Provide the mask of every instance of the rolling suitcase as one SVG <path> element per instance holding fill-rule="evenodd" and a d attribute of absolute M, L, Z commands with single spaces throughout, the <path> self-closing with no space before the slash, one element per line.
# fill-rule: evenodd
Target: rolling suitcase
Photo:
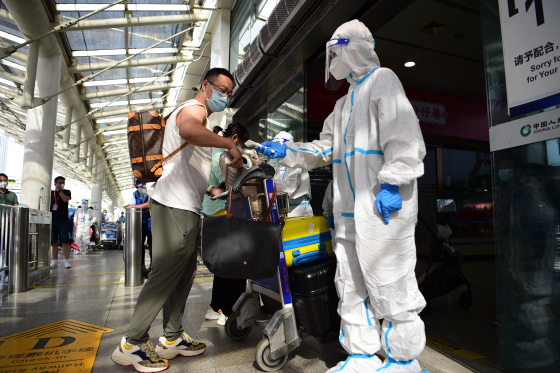
<path fill-rule="evenodd" d="M 337 312 L 338 302 L 338 298 L 335 287 L 334 278 L 336 267 L 336 262 L 335 258 L 328 258 L 328 259 L 317 262 L 295 267 L 289 269 L 290 284 L 297 323 L 307 333 L 318 338 L 324 338 L 331 334 L 335 337 L 339 330 L 340 324 L 340 318 Z"/>
<path fill-rule="evenodd" d="M 285 225 L 283 231 L 283 239 L 285 258 L 288 267 L 297 266 L 317 261 L 333 255 L 331 240 L 331 234 L 325 217 L 321 216 L 309 216 L 307 217 L 301 217 L 285 219 Z"/>

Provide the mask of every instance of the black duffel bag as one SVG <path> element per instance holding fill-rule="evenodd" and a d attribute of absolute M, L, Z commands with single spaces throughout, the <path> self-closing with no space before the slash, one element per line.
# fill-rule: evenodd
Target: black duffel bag
<path fill-rule="evenodd" d="M 205 217 L 202 221 L 202 239 L 201 248 L 203 262 L 212 273 L 221 277 L 236 279 L 263 279 L 274 276 L 278 267 L 281 241 L 281 235 L 284 224 L 270 222 L 271 207 L 268 211 L 266 221 L 245 220 L 233 218 L 231 211 L 231 202 L 232 188 L 230 187 L 228 199 L 228 211 L 226 215 Z M 272 198 L 276 198 L 276 189 Z"/>

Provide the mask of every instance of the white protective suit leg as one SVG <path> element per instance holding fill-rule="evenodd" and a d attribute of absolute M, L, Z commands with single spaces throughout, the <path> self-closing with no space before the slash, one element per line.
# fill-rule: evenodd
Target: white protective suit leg
<path fill-rule="evenodd" d="M 417 315 L 414 321 L 406 322 L 391 321 L 384 318 L 382 330 L 382 343 L 388 357 L 385 361 L 383 365 L 378 371 L 384 373 L 396 373 L 421 372 L 422 370 L 416 358 L 420 355 L 425 345 L 424 323 Z"/>
<path fill-rule="evenodd" d="M 341 238 L 337 238 L 335 250 L 337 261 L 337 268 L 335 276 L 335 282 L 339 298 L 338 312 L 341 317 L 341 327 L 339 340 L 342 346 L 350 355 L 348 359 L 340 363 L 327 372 L 348 372 L 357 373 L 372 372 L 382 366 L 381 360 L 375 354 L 381 347 L 379 322 L 373 313 L 360 267 L 354 243 Z"/>
<path fill-rule="evenodd" d="M 416 359 L 424 349 L 426 340 L 424 324 L 418 315 L 425 305 L 425 300 L 419 291 L 414 271 L 416 263 L 416 251 L 414 243 L 414 225 L 407 219 L 393 218 L 387 226 L 380 220 L 375 220 L 365 226 L 362 221 L 356 220 L 356 229 L 360 238 L 357 245 L 357 251 L 360 262 L 362 273 L 367 274 L 365 281 L 373 312 L 378 319 L 383 319 L 383 324 L 381 340 L 388 357 L 380 371 L 384 373 L 409 372 L 421 373 L 422 369 Z M 416 198 L 415 188 L 409 188 L 401 187 L 404 202 Z"/>
<path fill-rule="evenodd" d="M 78 245 L 80 254 L 84 254 L 86 250 L 87 246 L 87 242 L 89 239 L 89 228 L 86 234 L 83 230 L 84 229 L 80 229 L 76 234 L 76 244 Z"/>

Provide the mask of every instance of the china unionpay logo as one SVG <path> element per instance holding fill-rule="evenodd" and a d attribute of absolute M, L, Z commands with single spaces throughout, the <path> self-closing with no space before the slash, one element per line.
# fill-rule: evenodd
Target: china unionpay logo
<path fill-rule="evenodd" d="M 531 125 L 527 124 L 527 125 L 522 126 L 520 130 L 520 134 L 524 137 L 528 137 L 531 132 Z"/>

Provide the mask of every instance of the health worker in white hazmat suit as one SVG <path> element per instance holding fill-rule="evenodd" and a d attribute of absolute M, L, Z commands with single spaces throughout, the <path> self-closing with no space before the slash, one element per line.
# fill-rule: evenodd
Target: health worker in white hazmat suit
<path fill-rule="evenodd" d="M 311 188 L 309 174 L 306 169 L 298 168 L 291 168 L 280 165 L 276 165 L 274 180 L 278 192 L 283 192 L 288 194 L 289 202 L 289 210 L 288 217 L 313 216 L 313 210 L 310 204 L 311 196 Z M 285 131 L 281 131 L 274 137 L 273 141 L 276 142 L 286 144 L 293 141 L 293 136 Z"/>
<path fill-rule="evenodd" d="M 282 144 L 265 141 L 257 150 L 272 158 L 280 158 L 280 165 L 310 169 L 333 164 L 333 210 L 336 239 L 335 251 L 338 264 L 335 281 L 340 300 L 338 310 L 341 317 L 340 343 L 350 356 L 327 372 L 422 372 L 417 358 L 425 347 L 424 324 L 418 315 L 426 303 L 418 288 L 415 276 L 416 254 L 414 235 L 417 216 L 417 178 L 423 175 L 423 162 L 425 147 L 416 114 L 406 97 L 400 81 L 391 70 L 381 67 L 374 49 L 374 40 L 370 31 L 360 21 L 354 20 L 340 26 L 327 43 L 327 70 L 337 79 L 346 79 L 350 85 L 347 95 L 338 100 L 333 111 L 326 119 L 319 139 L 312 142 Z M 383 345 L 388 357 L 383 363 L 375 354 Z M 380 318 L 384 322 L 380 330 Z"/>
<path fill-rule="evenodd" d="M 87 254 L 87 244 L 90 240 L 90 227 L 98 221 L 94 213 L 94 211 L 88 208 L 88 200 L 82 200 L 81 208 L 77 209 L 74 215 L 74 221 L 76 233 L 76 243 L 80 249 L 79 254 Z"/>

